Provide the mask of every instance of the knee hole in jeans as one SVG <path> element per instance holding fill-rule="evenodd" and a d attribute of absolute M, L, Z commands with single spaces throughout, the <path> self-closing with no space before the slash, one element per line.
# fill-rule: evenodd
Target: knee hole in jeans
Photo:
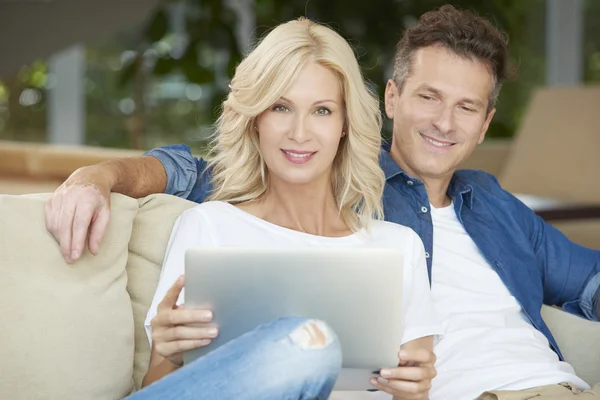
<path fill-rule="evenodd" d="M 333 335 L 331 329 L 324 322 L 317 320 L 309 320 L 291 332 L 289 336 L 293 343 L 303 349 L 317 349 L 326 347 L 333 341 Z"/>

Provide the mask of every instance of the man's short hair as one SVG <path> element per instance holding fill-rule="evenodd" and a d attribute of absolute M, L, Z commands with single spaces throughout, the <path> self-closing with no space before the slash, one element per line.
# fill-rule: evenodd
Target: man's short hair
<path fill-rule="evenodd" d="M 401 92 L 406 79 L 411 75 L 413 54 L 421 48 L 432 46 L 441 46 L 459 56 L 484 63 L 490 68 L 494 81 L 494 86 L 490 94 L 488 104 L 488 113 L 494 107 L 503 82 L 512 75 L 509 65 L 508 42 L 507 34 L 494 26 L 490 21 L 467 11 L 460 10 L 450 5 L 446 5 L 423 14 L 415 25 L 407 28 L 397 46 L 394 62 L 394 68 L 393 79 Z"/>

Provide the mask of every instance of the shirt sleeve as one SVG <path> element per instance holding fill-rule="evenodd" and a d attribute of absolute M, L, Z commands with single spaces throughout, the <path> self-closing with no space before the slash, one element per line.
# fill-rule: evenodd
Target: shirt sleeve
<path fill-rule="evenodd" d="M 550 305 L 558 305 L 568 312 L 593 321 L 599 321 L 598 310 L 598 296 L 600 292 L 600 251 L 584 247 L 569 240 L 560 230 L 546 222 L 522 202 L 511 195 L 516 211 L 520 213 L 520 220 L 526 224 L 533 247 L 540 262 L 544 292 L 544 303 Z"/>
<path fill-rule="evenodd" d="M 434 336 L 434 343 L 442 336 L 443 330 L 439 318 L 435 310 L 431 293 L 428 277 L 424 246 L 421 240 L 416 233 L 412 232 L 412 243 L 407 252 L 404 264 L 403 300 L 404 330 L 401 345 L 416 339 L 428 336 Z"/>
<path fill-rule="evenodd" d="M 192 247 L 201 246 L 214 246 L 214 242 L 210 227 L 209 222 L 202 212 L 194 208 L 184 211 L 178 218 L 175 223 L 167 246 L 158 284 L 144 323 L 146 334 L 151 345 L 152 328 L 150 324 L 152 320 L 157 314 L 157 308 L 160 303 L 169 289 L 175 282 L 180 275 L 184 274 L 185 270 L 184 263 L 186 250 Z M 176 305 L 181 305 L 183 302 L 185 289 L 182 289 Z"/>
<path fill-rule="evenodd" d="M 209 195 L 212 190 L 211 176 L 211 172 L 206 161 L 201 158 L 197 158 L 192 155 L 189 147 L 182 144 L 177 144 L 153 149 L 143 154 L 146 156 L 151 156 L 159 160 L 163 165 L 165 169 L 167 177 L 167 184 L 165 189 L 165 193 L 200 203 L 204 201 Z"/>

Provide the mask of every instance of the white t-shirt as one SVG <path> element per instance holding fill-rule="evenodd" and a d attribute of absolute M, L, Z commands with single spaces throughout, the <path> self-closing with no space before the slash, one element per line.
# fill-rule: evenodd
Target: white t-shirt
<path fill-rule="evenodd" d="M 344 237 L 323 237 L 300 232 L 272 224 L 227 203 L 215 201 L 202 203 L 186 211 L 176 220 L 168 245 L 157 289 L 145 321 L 146 332 L 151 341 L 151 320 L 156 316 L 157 307 L 167 291 L 184 271 L 184 254 L 186 249 L 196 246 L 278 248 L 302 247 L 371 248 L 401 248 L 404 253 L 403 288 L 403 315 L 405 329 L 400 344 L 422 337 L 442 334 L 432 302 L 422 241 L 412 229 L 396 224 L 383 221 L 373 221 L 369 235 L 363 231 Z M 330 399 L 338 399 L 351 400 L 381 398 L 391 400 L 391 396 L 381 392 L 336 392 Z M 183 303 L 183 290 L 178 300 L 178 304 Z"/>
<path fill-rule="evenodd" d="M 569 381 L 584 390 L 590 387 L 576 376 L 571 366 L 559 360 L 557 355 L 552 350 L 546 337 L 532 326 L 519 304 L 506 287 L 498 275 L 489 265 L 458 219 L 452 205 L 438 209 L 431 207 L 433 223 L 433 246 L 432 293 L 436 310 L 442 321 L 444 336 L 435 346 L 437 375 L 430 393 L 431 400 L 472 400 L 486 390 L 517 390 Z"/>

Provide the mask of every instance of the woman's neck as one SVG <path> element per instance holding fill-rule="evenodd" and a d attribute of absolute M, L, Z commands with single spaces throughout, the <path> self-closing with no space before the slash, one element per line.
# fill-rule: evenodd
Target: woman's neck
<path fill-rule="evenodd" d="M 271 179 L 269 190 L 262 199 L 256 201 L 238 205 L 239 208 L 271 223 L 290 229 L 315 235 L 333 237 L 347 236 L 352 233 L 343 219 L 338 209 L 329 179 L 318 182 L 312 182 L 308 184 L 290 184 L 276 179 Z"/>

